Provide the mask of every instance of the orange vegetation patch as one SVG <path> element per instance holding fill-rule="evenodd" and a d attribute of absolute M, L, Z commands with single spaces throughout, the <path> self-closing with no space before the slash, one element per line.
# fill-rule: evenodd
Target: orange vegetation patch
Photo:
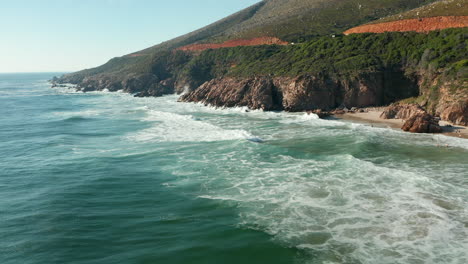
<path fill-rule="evenodd" d="M 373 33 L 396 32 L 414 31 L 417 32 L 427 32 L 435 30 L 439 30 L 449 28 L 457 28 L 468 27 L 468 16 L 442 16 L 440 17 L 435 17 L 415 19 L 400 20 L 398 21 L 364 25 L 352 28 L 344 32 L 345 36 L 346 35 L 357 33 Z"/>
<path fill-rule="evenodd" d="M 244 46 L 268 45 L 288 45 L 289 43 L 281 40 L 281 39 L 273 37 L 258 37 L 260 38 L 246 39 L 240 39 L 227 41 L 223 43 L 213 44 L 193 44 L 185 46 L 178 48 L 178 50 L 189 51 L 200 51 L 208 49 L 214 49 L 231 47 Z"/>

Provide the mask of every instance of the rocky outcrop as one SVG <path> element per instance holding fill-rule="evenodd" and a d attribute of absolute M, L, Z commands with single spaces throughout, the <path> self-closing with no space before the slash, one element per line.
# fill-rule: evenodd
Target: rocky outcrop
<path fill-rule="evenodd" d="M 107 90 L 113 92 L 122 90 L 121 91 L 128 93 L 135 94 L 136 97 L 160 96 L 174 93 L 175 82 L 172 78 L 161 80 L 155 75 L 151 74 L 133 74 L 120 77 L 105 75 L 100 75 L 91 77 L 87 77 L 72 83 L 77 84 L 76 89 L 83 92 L 98 91 L 102 91 Z M 59 82 L 55 84 L 67 82 L 67 79 L 63 79 Z"/>
<path fill-rule="evenodd" d="M 329 110 L 339 107 L 362 107 L 384 105 L 392 102 L 418 93 L 416 82 L 409 80 L 401 74 L 391 74 L 378 72 L 363 73 L 355 77 L 333 78 L 323 74 L 313 75 L 304 75 L 296 77 L 274 77 L 268 76 L 249 78 L 235 78 L 229 77 L 216 79 L 206 82 L 198 88 L 183 95 L 180 100 L 188 102 L 201 102 L 212 105 L 229 107 L 234 106 L 247 106 L 253 109 L 276 110 L 284 110 L 293 112 L 314 110 L 318 109 Z M 401 92 L 394 88 L 395 80 L 400 78 L 402 82 L 409 83 Z"/>
<path fill-rule="evenodd" d="M 458 125 L 468 126 L 468 100 L 460 102 L 458 102 L 451 105 L 446 108 L 441 112 L 440 116 L 442 120 L 450 121 L 452 123 Z"/>
<path fill-rule="evenodd" d="M 410 31 L 419 32 L 423 33 L 435 30 L 440 30 L 448 28 L 457 28 L 468 27 L 468 16 L 443 16 L 439 17 L 434 17 L 415 19 L 408 19 L 389 22 L 373 24 L 369 24 L 356 27 L 348 30 L 343 33 L 346 35 L 360 33 L 373 33 L 396 32 L 401 32 Z"/>
<path fill-rule="evenodd" d="M 380 118 L 385 119 L 401 119 L 406 120 L 413 116 L 424 113 L 426 113 L 426 109 L 425 111 L 420 105 L 416 104 L 394 104 L 388 107 L 387 107 L 385 111 L 381 114 Z"/>
<path fill-rule="evenodd" d="M 246 39 L 239 39 L 231 40 L 221 43 L 192 44 L 178 48 L 178 50 L 189 51 L 202 51 L 208 49 L 215 49 L 231 47 L 244 46 L 270 45 L 288 45 L 288 42 L 287 42 L 275 37 L 258 37 L 260 38 Z"/>
<path fill-rule="evenodd" d="M 405 122 L 401 129 L 408 132 L 417 133 L 441 133 L 442 129 L 439 125 L 438 119 L 431 115 L 424 109 L 420 105 L 416 104 L 395 104 L 390 106 L 379 116 L 383 119 L 401 119 L 405 120 Z"/>
<path fill-rule="evenodd" d="M 283 108 L 281 104 L 282 100 L 281 95 L 274 85 L 272 80 L 268 78 L 252 78 L 248 79 L 228 78 L 221 78 L 206 82 L 194 91 L 181 96 L 180 101 L 193 102 L 203 102 L 203 103 L 215 106 L 226 107 L 247 106 L 252 109 L 273 110 L 279 110 Z"/>
<path fill-rule="evenodd" d="M 322 77 L 310 76 L 301 76 L 294 78 L 276 78 L 272 81 L 281 93 L 283 99 L 281 103 L 283 109 L 291 112 L 318 109 L 330 109 L 335 107 L 337 100 L 336 95 L 338 92 L 340 87 L 339 83 Z"/>
<path fill-rule="evenodd" d="M 439 125 L 439 121 L 437 120 L 431 115 L 425 112 L 421 113 L 419 113 L 415 114 L 408 119 L 407 119 L 402 128 L 402 130 L 409 132 L 416 133 L 441 133 L 442 129 Z"/>
<path fill-rule="evenodd" d="M 441 117 L 442 120 L 448 121 L 455 125 L 459 125 L 468 126 L 468 82 L 464 81 L 456 81 L 450 80 L 447 82 L 440 82 L 439 88 L 437 91 L 437 96 L 432 105 L 433 113 Z M 430 102 L 431 96 L 428 92 L 426 96 Z"/>

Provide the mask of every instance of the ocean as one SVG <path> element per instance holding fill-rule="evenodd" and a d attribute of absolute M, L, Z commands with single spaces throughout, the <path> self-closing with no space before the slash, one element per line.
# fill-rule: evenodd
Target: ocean
<path fill-rule="evenodd" d="M 82 93 L 66 88 L 51 89 L 47 81 L 56 73 L 0 75 L 0 264 L 83 263 L 323 263 L 468 263 L 468 140 L 438 135 L 421 135 L 340 120 L 320 120 L 317 116 L 300 113 L 249 111 L 244 108 L 220 109 L 192 103 L 178 103 L 176 95 L 153 98 L 135 98 L 128 94 L 103 92 Z"/>

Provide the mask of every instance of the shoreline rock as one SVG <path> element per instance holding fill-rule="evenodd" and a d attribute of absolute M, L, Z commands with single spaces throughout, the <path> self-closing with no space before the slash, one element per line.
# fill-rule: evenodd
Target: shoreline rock
<path fill-rule="evenodd" d="M 442 133 L 442 129 L 439 124 L 439 119 L 430 114 L 423 108 L 417 104 L 393 104 L 388 107 L 383 111 L 379 118 L 386 119 L 402 119 L 406 121 L 401 128 L 404 131 L 415 133 Z"/>
<path fill-rule="evenodd" d="M 431 115 L 427 113 L 417 113 L 406 120 L 401 129 L 404 131 L 415 133 L 442 133 L 442 129 L 439 124 L 439 121 Z"/>
<path fill-rule="evenodd" d="M 196 89 L 191 89 L 185 85 L 183 90 L 180 86 L 184 83 L 181 79 L 173 78 L 161 80 L 153 75 L 135 75 L 127 76 L 121 80 L 115 80 L 111 78 L 86 78 L 79 83 L 76 89 L 83 92 L 104 90 L 115 91 L 122 90 L 137 97 L 160 96 L 168 94 L 187 92 L 180 97 L 179 101 L 188 102 L 197 102 L 220 107 L 228 107 L 245 106 L 251 109 L 260 109 L 268 111 L 310 112 L 316 114 L 321 118 L 325 118 L 331 115 L 341 115 L 347 113 L 356 113 L 366 111 L 362 108 L 384 105 L 405 98 L 418 91 L 417 84 L 401 74 L 393 73 L 371 72 L 373 73 L 363 73 L 351 79 L 347 78 L 330 77 L 323 74 L 313 75 L 303 75 L 295 77 L 284 77 L 262 76 L 248 78 L 234 77 L 225 77 L 213 79 L 204 83 Z M 428 131 L 439 131 L 436 127 L 435 118 L 426 116 L 428 112 L 418 104 L 393 104 L 386 108 L 380 117 L 384 119 L 404 119 L 409 123 L 404 126 L 409 131 L 420 131 L 424 133 Z M 455 124 L 468 125 L 468 102 L 463 103 L 451 104 L 440 113 L 440 117 Z M 395 77 L 407 87 L 400 92 L 392 90 L 392 95 L 386 94 L 389 86 L 396 82 Z M 64 83 L 59 80 L 52 81 L 52 87 L 59 87 Z M 409 119 L 417 114 L 419 118 L 412 119 L 410 124 Z"/>

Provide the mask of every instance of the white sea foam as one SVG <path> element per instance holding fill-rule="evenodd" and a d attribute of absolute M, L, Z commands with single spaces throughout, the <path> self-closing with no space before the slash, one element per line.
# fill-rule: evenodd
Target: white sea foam
<path fill-rule="evenodd" d="M 96 109 L 87 109 L 89 110 L 77 111 L 60 111 L 52 112 L 51 114 L 54 116 L 66 118 L 75 117 L 90 117 L 97 116 L 103 113 L 103 111 Z"/>
<path fill-rule="evenodd" d="M 241 225 L 266 232 L 291 245 L 306 250 L 336 252 L 339 263 L 357 262 L 368 263 L 406 263 L 410 262 L 433 263 L 464 263 L 468 257 L 466 247 L 468 240 L 464 222 L 468 216 L 467 212 L 462 209 L 466 207 L 463 201 L 446 197 L 443 190 L 433 189 L 437 184 L 433 179 L 417 173 L 377 166 L 372 163 L 357 159 L 350 155 L 338 155 L 324 161 L 295 159 L 287 156 L 279 156 L 276 163 L 266 163 L 259 160 L 244 160 L 239 167 L 248 167 L 253 170 L 246 176 L 228 171 L 219 172 L 225 180 L 221 185 L 205 185 L 210 193 L 199 197 L 227 202 L 234 202 L 240 206 Z M 220 183 L 211 179 L 210 183 Z"/>
<path fill-rule="evenodd" d="M 152 122 L 155 124 L 151 127 L 140 131 L 133 135 L 127 137 L 136 141 L 165 142 L 204 142 L 230 140 L 245 139 L 254 138 L 251 134 L 244 130 L 231 130 L 222 128 L 196 118 L 190 115 L 183 115 L 167 112 L 152 110 L 148 110 L 148 116 L 143 119 L 143 121 Z"/>
<path fill-rule="evenodd" d="M 193 156 L 168 146 L 174 161 L 159 168 L 174 176 L 172 180 L 161 185 L 175 189 L 195 185 L 200 186 L 199 198 L 215 200 L 236 207 L 240 220 L 239 225 L 268 233 L 283 244 L 314 254 L 314 263 L 466 263 L 468 239 L 466 228 L 468 221 L 466 184 L 445 183 L 446 178 L 466 178 L 461 169 L 439 168 L 445 165 L 419 159 L 407 160 L 413 153 L 397 153 L 396 158 L 374 163 L 346 153 L 346 149 L 324 157 L 301 158 L 293 155 L 302 147 L 294 144 L 294 139 L 335 138 L 346 138 L 345 143 L 351 142 L 349 148 L 364 144 L 380 147 L 422 147 L 429 151 L 439 150 L 438 145 L 449 151 L 462 151 L 456 148 L 468 149 L 468 141 L 439 135 L 414 135 L 391 129 L 331 120 L 320 120 L 317 116 L 300 113 L 249 111 L 245 108 L 228 109 L 209 107 L 198 104 L 176 103 L 177 96 L 173 95 L 157 98 L 137 98 L 113 93 L 105 97 L 86 97 L 87 101 L 101 105 L 100 109 L 88 109 L 81 112 L 58 112 L 57 115 L 86 115 L 122 116 L 131 110 L 130 118 L 146 123 L 151 127 L 125 135 L 130 140 L 108 152 L 100 152 L 91 147 L 82 154 L 83 148 L 74 148 L 80 156 L 101 155 L 117 157 L 152 154 L 160 144 L 150 144 L 162 142 L 206 142 L 255 138 L 252 133 L 273 142 L 263 144 L 230 144 L 226 143 L 231 152 L 202 151 Z M 282 148 L 287 149 L 279 154 L 271 149 Z M 288 146 L 281 146 L 282 139 L 287 139 Z M 420 162 L 420 168 L 414 168 L 412 162 Z"/>

